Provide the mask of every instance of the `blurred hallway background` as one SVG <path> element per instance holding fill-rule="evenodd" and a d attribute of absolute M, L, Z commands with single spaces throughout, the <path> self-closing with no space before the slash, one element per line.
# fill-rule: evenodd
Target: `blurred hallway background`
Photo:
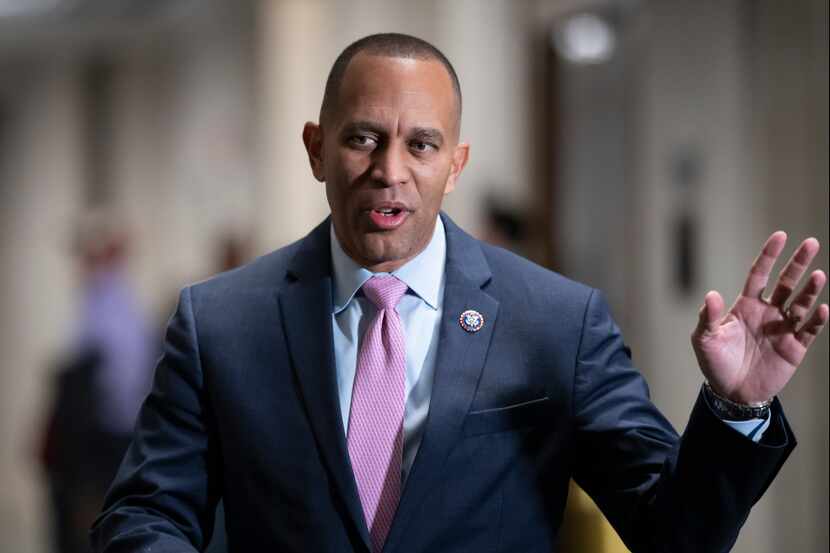
<path fill-rule="evenodd" d="M 116 213 L 131 240 L 126 269 L 137 299 L 159 331 L 181 286 L 301 237 L 328 213 L 323 187 L 311 177 L 300 135 L 305 120 L 316 120 L 327 71 L 342 47 L 364 35 L 387 30 L 416 34 L 436 44 L 454 62 L 465 100 L 462 138 L 471 143 L 471 161 L 444 209 L 472 234 L 509 245 L 537 262 L 605 290 L 655 400 L 677 428 L 682 429 L 702 380 L 688 341 L 703 294 L 712 287 L 733 298 L 759 246 L 772 230 L 785 229 L 793 242 L 813 234 L 825 245 L 816 265 L 828 271 L 828 0 L 421 0 L 0 0 L 0 433 L 0 552 L 45 553 L 50 550 L 49 498 L 36 450 L 53 395 L 54 362 L 75 334 L 82 279 L 72 248 L 79 221 L 95 209 Z M 735 549 L 736 553 L 821 552 L 828 550 L 828 331 L 781 397 L 800 444 L 751 516 Z M 575 491 L 563 551 L 613 553 L 624 551 L 588 501 Z"/>

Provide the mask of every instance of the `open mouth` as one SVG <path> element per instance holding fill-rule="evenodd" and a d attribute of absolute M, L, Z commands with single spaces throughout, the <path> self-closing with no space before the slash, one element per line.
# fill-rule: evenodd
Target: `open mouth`
<path fill-rule="evenodd" d="M 393 217 L 399 215 L 403 210 L 399 208 L 379 208 L 372 210 L 375 212 L 383 216 L 388 217 Z"/>
<path fill-rule="evenodd" d="M 368 211 L 369 219 L 373 228 L 381 231 L 393 230 L 403 224 L 410 212 L 402 207 L 385 206 L 383 207 L 377 207 L 373 208 Z"/>

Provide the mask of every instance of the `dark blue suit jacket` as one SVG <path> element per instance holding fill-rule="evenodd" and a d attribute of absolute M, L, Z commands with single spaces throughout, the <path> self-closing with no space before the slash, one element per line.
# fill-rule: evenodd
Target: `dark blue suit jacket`
<path fill-rule="evenodd" d="M 636 369 L 600 293 L 472 238 L 443 216 L 447 232 L 446 292 L 432 399 L 423 440 L 406 484 L 384 553 L 554 552 L 571 476 L 593 497 L 634 552 L 728 551 L 747 515 L 796 443 L 777 403 L 762 444 L 755 444 L 718 420 L 699 397 L 682 440 L 649 400 L 646 384 Z M 178 552 L 202 549 L 211 533 L 215 503 L 223 497 L 231 552 L 368 552 L 368 536 L 348 458 L 337 398 L 332 345 L 332 285 L 328 220 L 302 240 L 239 269 L 184 289 L 166 335 L 165 352 L 156 371 L 154 388 L 142 409 L 135 437 L 91 535 L 98 552 Z M 481 312 L 486 322 L 481 332 L 467 333 L 457 321 L 466 308 Z"/>

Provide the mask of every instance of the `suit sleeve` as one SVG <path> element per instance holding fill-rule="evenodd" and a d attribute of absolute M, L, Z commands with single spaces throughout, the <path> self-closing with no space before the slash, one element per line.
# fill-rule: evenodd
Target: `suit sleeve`
<path fill-rule="evenodd" d="M 630 355 L 601 295 L 595 291 L 588 302 L 576 366 L 574 386 L 574 418 L 577 431 L 577 447 L 574 478 L 594 499 L 632 552 L 723 552 L 731 548 L 751 508 L 764 492 L 796 444 L 777 399 L 773 406 L 770 425 L 759 444 L 727 426 L 711 412 L 701 394 L 697 399 L 684 434 L 680 437 L 652 403 L 644 379 L 632 365 Z"/>
<path fill-rule="evenodd" d="M 156 368 L 153 387 L 140 412 L 133 439 L 105 501 L 103 510 L 92 527 L 91 536 L 94 552 L 113 553 L 145 551 L 178 553 L 203 549 L 212 532 L 214 512 L 220 489 L 216 442 L 210 414 L 206 409 L 197 335 L 190 288 L 185 288 L 181 293 L 177 310 L 169 322 L 164 343 L 163 354 Z"/>

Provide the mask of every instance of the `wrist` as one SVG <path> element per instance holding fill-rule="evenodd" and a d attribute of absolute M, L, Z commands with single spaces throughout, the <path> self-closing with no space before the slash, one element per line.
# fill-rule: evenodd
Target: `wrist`
<path fill-rule="evenodd" d="M 749 404 L 736 402 L 725 397 L 714 391 L 707 381 L 704 385 L 704 393 L 711 408 L 721 419 L 735 421 L 739 421 L 755 419 L 766 419 L 769 415 L 770 407 L 772 399 L 762 402 Z"/>

